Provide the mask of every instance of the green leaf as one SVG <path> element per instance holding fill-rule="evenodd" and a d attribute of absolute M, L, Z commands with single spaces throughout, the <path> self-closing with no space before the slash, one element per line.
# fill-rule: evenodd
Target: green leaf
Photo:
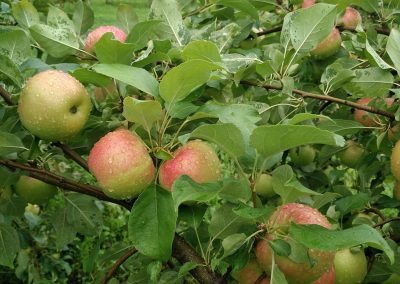
<path fill-rule="evenodd" d="M 387 42 L 386 51 L 393 63 L 397 71 L 400 72 L 400 33 L 397 29 L 392 29 L 391 31 Z"/>
<path fill-rule="evenodd" d="M 156 121 L 161 119 L 162 115 L 162 108 L 160 103 L 156 101 L 147 100 L 149 101 L 143 101 L 137 100 L 131 97 L 126 97 L 124 100 L 123 115 L 128 121 L 136 123 L 143 126 L 148 132 L 151 130 L 152 126 Z"/>
<path fill-rule="evenodd" d="M 132 44 L 123 43 L 117 40 L 113 39 L 113 35 L 110 31 L 101 37 L 96 43 L 94 49 L 95 47 L 95 52 L 98 59 L 100 63 L 109 64 L 124 64 L 128 65 L 133 59 L 133 53 L 136 47 Z"/>
<path fill-rule="evenodd" d="M 164 22 L 160 20 L 151 20 L 138 23 L 134 26 L 126 38 L 125 43 L 131 43 L 135 45 L 137 50 L 141 49 L 146 46 L 149 41 L 157 39 L 161 40 L 162 39 L 170 39 L 169 34 L 170 30 L 168 26 Z"/>
<path fill-rule="evenodd" d="M 344 215 L 358 209 L 362 209 L 370 200 L 371 198 L 369 194 L 361 192 L 354 195 L 344 197 L 335 202 L 336 208 L 343 215 Z"/>
<path fill-rule="evenodd" d="M 343 137 L 328 131 L 319 129 L 313 126 L 299 125 L 274 125 L 272 126 L 261 126 L 256 128 L 253 132 L 250 138 L 250 144 L 261 154 L 268 156 L 303 145 L 310 144 L 324 144 L 336 146 L 343 146 L 345 141 Z"/>
<path fill-rule="evenodd" d="M 320 119 L 324 119 L 331 120 L 331 118 L 327 116 L 317 114 L 307 113 L 299 113 L 292 117 L 287 123 L 288 124 L 296 125 L 308 120 Z"/>
<path fill-rule="evenodd" d="M 368 39 L 366 39 L 366 52 L 368 57 L 370 58 L 370 63 L 371 61 L 372 65 L 377 66 L 382 69 L 394 69 L 394 68 L 384 61 L 380 56 L 369 43 Z"/>
<path fill-rule="evenodd" d="M 240 202 L 239 206 L 233 209 L 233 212 L 239 216 L 253 221 L 257 221 L 261 222 L 267 219 L 275 210 L 275 208 L 271 207 L 254 207 L 246 205 Z"/>
<path fill-rule="evenodd" d="M 223 150 L 230 155 L 235 158 L 242 156 L 245 152 L 245 147 L 242 135 L 240 131 L 235 125 L 231 123 L 225 124 L 216 124 L 202 125 L 195 129 L 190 135 L 190 137 L 195 138 L 200 138 L 212 142 L 216 144 Z"/>
<path fill-rule="evenodd" d="M 272 266 L 271 273 L 270 284 L 286 284 L 288 283 L 285 277 L 285 276 L 276 264 L 275 261 L 275 257 L 273 254 L 272 259 Z"/>
<path fill-rule="evenodd" d="M 24 80 L 21 73 L 19 69 L 13 61 L 8 57 L 4 55 L 0 54 L 0 74 L 3 74 L 16 84 L 16 86 L 21 87 L 22 87 Z"/>
<path fill-rule="evenodd" d="M 187 175 L 183 175 L 176 180 L 173 185 L 172 192 L 172 198 L 173 196 L 176 211 L 181 204 L 188 201 L 207 202 L 213 199 L 217 196 L 221 189 L 221 185 L 217 182 L 213 183 L 205 183 L 199 184 L 195 182 Z"/>
<path fill-rule="evenodd" d="M 318 44 L 330 34 L 335 24 L 336 16 L 336 7 L 332 5 L 321 3 L 314 5 L 307 9 L 301 9 L 294 12 L 288 22 L 290 26 L 290 36 L 292 44 L 297 52 L 304 53 L 308 52 L 315 48 Z"/>
<path fill-rule="evenodd" d="M 84 2 L 80 0 L 76 2 L 75 7 L 74 13 L 72 19 L 74 24 L 75 32 L 78 36 L 79 35 L 83 34 L 88 31 L 90 27 L 94 24 L 94 15 L 93 11 L 88 4 Z"/>
<path fill-rule="evenodd" d="M 10 225 L 0 223 L 0 252 L 1 250 L 0 257 L 0 265 L 8 266 L 8 267 L 12 268 L 14 267 L 13 262 L 18 251 L 20 250 L 19 237 L 16 230 Z"/>
<path fill-rule="evenodd" d="M 24 28 L 29 28 L 34 25 L 39 23 L 40 21 L 39 15 L 35 7 L 30 2 L 26 0 L 22 0 L 17 3 L 12 5 L 12 13 L 18 24 Z"/>
<path fill-rule="evenodd" d="M 135 25 L 138 21 L 138 17 L 133 6 L 123 3 L 118 6 L 117 13 L 117 18 L 126 31 L 130 31 Z"/>
<path fill-rule="evenodd" d="M 212 63 L 202 60 L 197 59 L 195 60 L 191 60 L 179 65 L 179 66 L 173 68 L 165 75 L 160 83 L 160 95 L 165 101 L 170 103 L 174 102 L 174 103 L 184 99 L 186 97 L 193 91 L 197 88 L 204 84 L 209 80 L 211 72 L 212 71 L 219 68 L 218 66 Z"/>
<path fill-rule="evenodd" d="M 245 13 L 251 16 L 254 20 L 258 21 L 259 19 L 258 12 L 257 10 L 249 1 L 245 0 L 218 0 L 217 3 L 217 4 L 222 5 L 236 9 Z"/>
<path fill-rule="evenodd" d="M 349 66 L 345 66 L 339 61 L 340 62 L 335 62 L 327 67 L 321 77 L 321 83 L 325 85 L 325 90 L 327 93 L 332 92 L 338 89 L 344 87 L 342 86 L 352 80 L 355 76 L 355 74 L 353 70 L 351 70 Z"/>
<path fill-rule="evenodd" d="M 185 61 L 187 61 L 195 59 L 200 59 L 206 61 L 208 61 L 214 63 L 220 62 L 222 61 L 217 46 L 213 43 L 209 41 L 203 40 L 196 40 L 198 41 L 193 41 L 188 44 L 183 50 L 182 52 L 182 56 Z"/>
<path fill-rule="evenodd" d="M 345 135 L 357 133 L 360 129 L 365 129 L 365 126 L 354 120 L 335 119 L 333 120 L 327 120 L 322 122 L 317 126 L 321 129 L 336 133 L 336 134 L 341 135 Z"/>
<path fill-rule="evenodd" d="M 77 230 L 74 225 L 68 219 L 69 209 L 66 205 L 62 208 L 60 208 L 54 212 L 50 218 L 50 221 L 53 226 L 55 230 L 55 243 L 57 249 L 62 249 L 68 244 L 72 242 L 76 236 Z"/>
<path fill-rule="evenodd" d="M 20 30 L 9 31 L 11 32 L 0 33 L 0 54 L 6 56 L 17 65 L 19 65 L 28 59 L 32 54 L 30 46 L 30 41 L 24 31 Z"/>
<path fill-rule="evenodd" d="M 3 157 L 8 155 L 12 153 L 17 153 L 26 150 L 28 150 L 23 144 L 19 137 L 11 133 L 0 131 L 0 157 Z"/>
<path fill-rule="evenodd" d="M 224 250 L 223 256 L 219 259 L 222 259 L 235 253 L 240 247 L 246 243 L 247 237 L 245 234 L 241 233 L 238 233 L 230 235 L 222 240 L 222 246 Z"/>
<path fill-rule="evenodd" d="M 390 71 L 383 70 L 379 68 L 375 67 L 370 68 L 362 69 L 355 70 L 356 77 L 344 86 L 345 90 L 352 95 L 358 97 L 387 97 L 388 93 L 394 82 L 394 78 Z"/>
<path fill-rule="evenodd" d="M 300 225 L 293 223 L 290 224 L 289 235 L 302 244 L 311 249 L 315 249 L 325 251 L 334 251 L 342 249 L 349 248 L 360 245 L 365 244 L 371 247 L 382 250 L 386 254 L 392 264 L 394 261 L 394 253 L 393 251 L 386 241 L 376 229 L 364 224 L 344 230 L 339 231 L 329 230 L 317 225 Z"/>
<path fill-rule="evenodd" d="M 47 17 L 47 23 L 49 26 L 54 28 L 58 30 L 63 30 L 75 35 L 75 27 L 73 21 L 69 19 L 68 15 L 63 11 L 53 6 L 50 6 Z"/>
<path fill-rule="evenodd" d="M 178 275 L 178 278 L 182 278 L 188 273 L 192 270 L 201 265 L 201 264 L 194 262 L 190 262 L 192 261 L 184 263 L 181 267 L 180 267 Z"/>
<path fill-rule="evenodd" d="M 99 64 L 93 67 L 96 72 L 115 79 L 132 86 L 142 91 L 155 97 L 159 96 L 158 95 L 158 83 L 156 79 L 148 72 L 144 69 L 118 64 Z"/>
<path fill-rule="evenodd" d="M 171 258 L 172 246 L 177 218 L 171 193 L 161 188 L 156 185 L 152 185 L 143 192 L 134 203 L 129 219 L 128 228 L 129 237 L 135 247 L 141 253 L 149 257 L 165 261 Z"/>
<path fill-rule="evenodd" d="M 70 74 L 82 83 L 85 84 L 93 84 L 97 86 L 103 87 L 107 87 L 111 82 L 110 78 L 106 76 L 87 69 L 85 68 L 79 68 L 77 69 L 76 69 L 72 72 Z"/>
<path fill-rule="evenodd" d="M 353 5 L 361 7 L 364 10 L 370 13 L 377 12 L 381 9 L 380 4 L 381 2 L 377 0 L 353 0 L 351 1 Z"/>

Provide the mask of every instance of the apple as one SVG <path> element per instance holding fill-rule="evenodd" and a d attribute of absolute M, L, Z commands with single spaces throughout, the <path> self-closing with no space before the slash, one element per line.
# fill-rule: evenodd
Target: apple
<path fill-rule="evenodd" d="M 42 204 L 46 202 L 51 198 L 58 192 L 57 188 L 53 185 L 48 184 L 40 180 L 27 176 L 21 176 L 14 186 L 15 191 L 18 195 L 29 203 L 34 204 Z"/>
<path fill-rule="evenodd" d="M 354 112 L 354 119 L 359 122 L 363 125 L 367 127 L 375 127 L 379 126 L 378 119 L 376 115 L 360 109 L 356 109 Z M 370 98 L 362 98 L 357 101 L 357 103 L 366 106 L 370 104 L 370 102 L 374 99 Z M 392 98 L 385 98 L 386 105 L 389 107 L 394 103 L 394 99 Z M 378 101 L 380 100 L 382 99 L 378 99 Z"/>
<path fill-rule="evenodd" d="M 304 0 L 302 4 L 302 8 L 308 8 L 315 4 L 316 1 L 314 0 Z"/>
<path fill-rule="evenodd" d="M 354 141 L 350 140 L 348 140 L 343 150 L 338 153 L 338 156 L 342 164 L 348 167 L 352 168 L 356 168 L 364 155 L 364 150 L 359 144 Z"/>
<path fill-rule="evenodd" d="M 96 178 L 104 193 L 109 196 L 116 199 L 130 199 L 137 196 L 151 184 L 155 175 L 155 168 L 152 160 L 143 141 L 136 135 L 125 129 L 121 128 L 109 133 L 104 136 L 94 145 L 89 154 L 88 159 L 88 166 L 90 171 Z"/>
<path fill-rule="evenodd" d="M 276 194 L 274 190 L 273 191 L 272 180 L 272 176 L 264 173 L 260 175 L 254 186 L 254 188 L 257 194 L 261 196 L 269 198 L 275 196 Z"/>
<path fill-rule="evenodd" d="M 399 201 L 400 201 L 400 183 L 398 182 L 396 182 L 393 190 L 393 198 Z"/>
<path fill-rule="evenodd" d="M 388 129 L 387 136 L 388 134 L 388 139 L 393 142 L 399 140 L 400 134 L 400 123 L 396 123 Z"/>
<path fill-rule="evenodd" d="M 127 36 L 125 32 L 122 30 L 114 26 L 102 26 L 98 27 L 89 33 L 86 39 L 85 44 L 85 48 L 84 46 L 85 51 L 89 52 L 93 52 L 94 47 L 97 42 L 104 34 L 109 32 L 113 33 L 114 38 L 119 41 L 121 42 L 125 42 Z"/>
<path fill-rule="evenodd" d="M 347 7 L 342 17 L 338 22 L 338 24 L 342 25 L 345 29 L 350 30 L 355 30 L 358 25 L 361 21 L 362 19 L 360 13 L 355 9 L 351 7 Z"/>
<path fill-rule="evenodd" d="M 297 166 L 306 166 L 310 164 L 315 158 L 316 153 L 315 152 L 314 148 L 309 145 L 304 145 L 306 146 L 302 146 L 295 148 L 290 149 L 289 154 L 290 157 L 292 162 Z"/>
<path fill-rule="evenodd" d="M 315 209 L 306 205 L 295 203 L 288 203 L 277 208 L 268 220 L 266 224 L 268 232 L 262 240 L 257 243 L 256 250 L 256 254 L 257 260 L 261 268 L 269 274 L 271 273 L 272 255 L 274 252 L 267 241 L 281 238 L 288 239 L 288 228 L 291 222 L 299 224 L 316 224 L 324 227 L 330 229 L 331 225 L 325 216 Z M 304 284 L 308 284 L 318 279 L 332 267 L 334 256 L 334 252 L 320 251 L 311 248 L 308 253 L 313 260 L 312 266 L 309 262 L 303 263 L 299 263 L 292 260 L 287 257 L 275 255 L 275 262 L 279 268 L 284 274 L 289 283 Z"/>
<path fill-rule="evenodd" d="M 353 284 L 362 283 L 367 273 L 367 258 L 362 250 L 358 251 L 353 251 L 349 249 L 344 249 L 337 252 L 334 259 L 334 265 L 336 273 L 336 284 Z"/>
<path fill-rule="evenodd" d="M 93 94 L 97 102 L 100 103 L 104 101 L 108 94 L 117 93 L 117 88 L 114 82 L 111 82 L 110 84 L 105 87 L 94 87 L 93 92 Z"/>
<path fill-rule="evenodd" d="M 175 151 L 172 159 L 166 161 L 160 166 L 159 173 L 159 180 L 160 184 L 164 189 L 171 190 L 174 182 L 177 178 L 183 175 L 187 175 L 197 183 L 201 183 L 217 181 L 220 176 L 220 162 L 217 155 L 211 147 L 203 141 L 197 140 L 189 141 L 189 142 Z"/>
<path fill-rule="evenodd" d="M 388 279 L 383 282 L 383 284 L 396 284 L 400 283 L 400 274 L 394 273 L 388 278 Z"/>
<path fill-rule="evenodd" d="M 391 171 L 394 177 L 395 177 L 397 181 L 400 181 L 400 141 L 397 141 L 392 151 L 391 158 Z"/>
<path fill-rule="evenodd" d="M 25 212 L 29 212 L 34 215 L 38 215 L 40 212 L 40 207 L 36 204 L 32 204 L 28 203 L 28 204 L 25 208 Z"/>
<path fill-rule="evenodd" d="M 334 28 L 330 34 L 329 36 L 324 39 L 312 50 L 311 49 L 311 54 L 315 59 L 320 60 L 325 59 L 337 53 L 340 48 L 342 40 L 341 39 L 340 33 L 338 29 Z"/>
<path fill-rule="evenodd" d="M 92 106 L 90 98 L 86 90 L 82 84 L 73 77 L 65 72 L 53 70 L 48 70 L 37 74 L 30 78 L 27 82 L 21 93 L 18 105 L 18 111 L 20 120 L 23 126 L 33 134 L 44 140 L 53 141 L 59 141 L 69 139 L 78 133 L 84 126 L 89 116 Z"/>
<path fill-rule="evenodd" d="M 336 276 L 335 271 L 333 264 L 330 269 L 326 272 L 317 280 L 311 283 L 314 284 L 335 284 L 335 282 Z"/>
<path fill-rule="evenodd" d="M 263 271 L 255 259 L 252 259 L 241 269 L 238 271 L 232 273 L 233 278 L 237 280 L 239 284 L 254 284 L 260 277 L 263 273 Z"/>

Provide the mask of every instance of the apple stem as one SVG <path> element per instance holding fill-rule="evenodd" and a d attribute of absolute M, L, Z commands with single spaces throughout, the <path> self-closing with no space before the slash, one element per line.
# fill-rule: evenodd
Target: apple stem
<path fill-rule="evenodd" d="M 60 148 L 64 153 L 65 155 L 69 157 L 73 160 L 83 168 L 87 171 L 89 172 L 89 167 L 88 169 L 87 161 L 84 159 L 76 152 L 66 144 L 59 142 L 54 142 L 53 145 Z"/>

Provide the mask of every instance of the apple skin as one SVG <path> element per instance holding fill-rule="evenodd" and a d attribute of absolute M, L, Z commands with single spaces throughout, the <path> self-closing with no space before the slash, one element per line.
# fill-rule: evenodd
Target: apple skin
<path fill-rule="evenodd" d="M 84 86 L 72 76 L 62 71 L 48 70 L 37 74 L 30 78 L 27 82 L 21 93 L 18 105 L 18 112 L 22 125 L 33 134 L 44 140 L 53 141 L 58 141 L 65 140 L 74 136 L 83 128 L 89 116 L 92 106 L 90 98 Z"/>
<path fill-rule="evenodd" d="M 377 123 L 377 116 L 366 111 L 358 109 L 357 108 L 354 112 L 354 119 L 359 122 L 363 125 L 367 127 L 375 127 L 379 126 L 379 123 Z M 374 100 L 371 98 L 362 98 L 358 100 L 357 99 L 357 103 L 365 106 L 369 105 L 372 100 Z M 385 98 L 386 105 L 389 107 L 394 103 L 394 99 L 392 98 Z"/>
<path fill-rule="evenodd" d="M 320 60 L 325 59 L 337 53 L 340 48 L 342 40 L 341 39 L 340 32 L 338 29 L 334 28 L 331 33 L 316 46 L 311 52 L 311 54 L 315 59 Z"/>
<path fill-rule="evenodd" d="M 400 201 L 400 183 L 398 182 L 396 182 L 393 190 L 393 198 L 399 201 Z"/>
<path fill-rule="evenodd" d="M 85 51 L 89 52 L 93 52 L 94 47 L 97 42 L 104 34 L 109 32 L 113 33 L 115 39 L 121 42 L 125 42 L 127 36 L 125 32 L 122 30 L 114 26 L 102 26 L 98 27 L 89 33 L 85 41 L 85 48 L 84 46 Z"/>
<path fill-rule="evenodd" d="M 260 267 L 255 259 L 251 259 L 240 271 L 235 272 L 231 275 L 237 280 L 239 284 L 254 284 L 260 277 L 263 273 L 263 271 Z"/>
<path fill-rule="evenodd" d="M 292 162 L 297 166 L 306 166 L 310 164 L 315 158 L 316 154 L 314 148 L 309 145 L 304 145 L 306 146 L 302 146 L 295 148 L 290 149 L 289 154 L 290 157 Z"/>
<path fill-rule="evenodd" d="M 326 272 L 317 280 L 311 283 L 314 284 L 335 284 L 336 275 L 335 270 L 333 264 L 330 269 Z"/>
<path fill-rule="evenodd" d="M 400 123 L 396 123 L 396 124 L 389 128 L 387 133 L 389 141 L 395 142 L 400 139 L 398 138 L 400 133 Z"/>
<path fill-rule="evenodd" d="M 347 7 L 342 17 L 339 21 L 338 24 L 342 24 L 345 29 L 350 30 L 355 30 L 357 26 L 361 21 L 362 19 L 360 13 L 355 9 L 351 7 Z"/>
<path fill-rule="evenodd" d="M 111 82 L 110 84 L 105 87 L 95 87 L 93 90 L 93 94 L 97 102 L 100 103 L 104 101 L 108 94 L 115 93 L 117 93 L 117 88 L 114 82 Z"/>
<path fill-rule="evenodd" d="M 359 163 L 361 160 L 364 154 L 364 150 L 359 144 L 354 141 L 350 140 L 348 140 L 343 150 L 338 153 L 338 156 L 342 164 L 350 168 L 356 168 Z"/>
<path fill-rule="evenodd" d="M 304 0 L 302 4 L 302 8 L 308 8 L 315 4 L 316 1 L 314 0 Z"/>
<path fill-rule="evenodd" d="M 392 151 L 391 158 L 391 171 L 393 175 L 397 181 L 400 181 L 400 141 L 397 141 Z"/>
<path fill-rule="evenodd" d="M 272 256 L 273 251 L 269 245 L 267 241 L 276 239 L 283 235 L 287 235 L 288 226 L 293 222 L 299 224 L 317 224 L 326 228 L 330 229 L 331 225 L 326 218 L 318 210 L 302 204 L 294 203 L 289 203 L 277 208 L 267 222 L 266 226 L 272 233 L 266 235 L 256 246 L 256 254 L 257 260 L 261 268 L 269 274 L 271 273 Z M 304 284 L 308 284 L 318 279 L 326 272 L 330 269 L 333 263 L 334 256 L 334 252 L 319 251 L 311 248 L 309 252 L 310 257 L 316 262 L 312 267 L 309 263 L 297 263 L 286 257 L 275 255 L 275 262 L 284 274 L 289 283 Z"/>
<path fill-rule="evenodd" d="M 272 176 L 268 174 L 262 173 L 259 178 L 256 182 L 254 186 L 254 188 L 257 194 L 263 197 L 269 198 L 274 196 L 277 195 L 275 191 L 273 189 L 272 180 Z"/>
<path fill-rule="evenodd" d="M 165 189 L 171 191 L 174 181 L 179 177 L 183 175 L 187 175 L 197 183 L 201 183 L 217 181 L 220 176 L 220 162 L 217 155 L 211 147 L 203 141 L 197 140 L 192 140 L 175 151 L 172 159 L 166 161 L 160 166 L 159 173 L 159 181 L 161 186 Z"/>
<path fill-rule="evenodd" d="M 353 252 L 349 249 L 345 249 L 337 252 L 335 256 L 334 263 L 336 274 L 336 284 L 353 284 L 362 283 L 367 273 L 367 259 L 363 251 Z"/>
<path fill-rule="evenodd" d="M 125 129 L 118 129 L 105 135 L 93 146 L 88 157 L 88 166 L 90 171 L 96 178 L 104 193 L 109 196 L 116 199 L 130 199 L 137 196 L 151 184 L 155 175 L 155 168 L 152 160 L 143 141 L 136 135 Z"/>
<path fill-rule="evenodd" d="M 37 179 L 27 176 L 21 176 L 17 182 L 14 186 L 15 192 L 21 197 L 29 203 L 34 204 L 44 204 L 58 192 L 57 187 L 46 183 Z"/>

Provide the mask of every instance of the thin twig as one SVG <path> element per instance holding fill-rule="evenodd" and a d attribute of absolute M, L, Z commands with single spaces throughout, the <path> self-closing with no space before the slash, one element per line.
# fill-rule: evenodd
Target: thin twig
<path fill-rule="evenodd" d="M 292 92 L 304 98 L 311 98 L 324 101 L 328 101 L 344 105 L 363 110 L 367 112 L 373 113 L 387 117 L 391 119 L 395 119 L 395 114 L 387 111 L 370 106 L 363 105 L 350 101 L 326 95 L 316 94 L 303 91 L 297 89 L 293 89 Z M 261 87 L 266 89 L 277 90 L 281 90 L 284 88 L 280 86 L 276 86 L 268 84 L 259 85 L 259 84 L 248 81 L 241 81 L 241 84 Z"/>
<path fill-rule="evenodd" d="M 131 256 L 137 251 L 135 248 L 130 248 L 127 252 L 122 255 L 115 263 L 108 272 L 102 281 L 102 284 L 107 284 L 109 281 L 113 276 L 118 268 Z"/>
<path fill-rule="evenodd" d="M 76 162 L 77 163 L 83 168 L 87 171 L 89 172 L 88 164 L 87 163 L 85 159 L 84 159 L 76 152 L 66 144 L 60 142 L 56 142 L 52 144 L 60 148 L 64 153 L 66 155 Z"/>
<path fill-rule="evenodd" d="M 366 209 L 363 211 L 367 213 L 371 212 L 374 213 L 379 216 L 382 220 L 383 221 L 387 220 L 386 219 L 386 218 L 380 210 L 376 208 L 371 207 Z"/>
<path fill-rule="evenodd" d="M 379 223 L 376 224 L 372 227 L 375 228 L 382 227 L 384 225 L 391 222 L 400 221 L 400 217 L 396 217 L 394 218 L 388 219 Z"/>
<path fill-rule="evenodd" d="M 15 105 L 14 104 L 11 98 L 11 96 L 0 84 L 0 96 L 3 98 L 7 105 L 11 106 Z"/>
<path fill-rule="evenodd" d="M 261 36 L 277 32 L 280 32 L 282 30 L 282 26 L 278 26 L 273 28 L 272 28 L 265 30 L 264 30 L 257 32 L 257 36 Z"/>

